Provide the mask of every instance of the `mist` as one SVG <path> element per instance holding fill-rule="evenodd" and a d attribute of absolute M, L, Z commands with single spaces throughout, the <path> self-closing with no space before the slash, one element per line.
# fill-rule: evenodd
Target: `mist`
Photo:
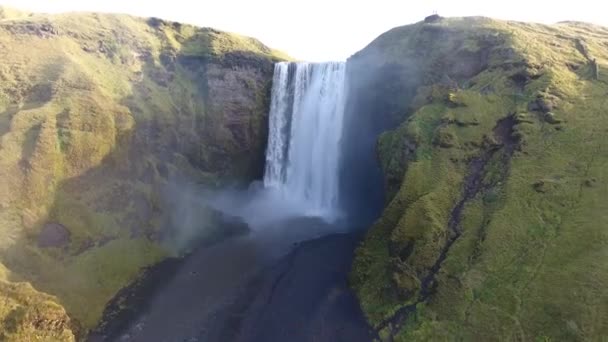
<path fill-rule="evenodd" d="M 384 92 L 402 91 L 409 97 L 413 96 L 395 73 L 407 74 L 413 83 L 417 78 L 412 70 L 396 69 L 390 65 L 371 70 L 360 65 L 383 65 L 379 63 L 360 62 L 355 55 L 347 64 L 343 76 L 336 79 L 334 89 L 343 89 L 343 93 L 330 93 L 331 99 L 324 99 L 325 89 L 306 77 L 324 77 L 325 73 L 336 72 L 338 64 L 304 64 L 299 70 L 296 63 L 282 63 L 276 65 L 270 114 L 269 146 L 266 152 L 266 173 L 263 180 L 257 180 L 246 186 L 226 186 L 219 189 L 201 185 L 172 181 L 162 195 L 170 210 L 168 242 L 173 250 L 188 251 L 199 243 L 247 233 L 265 233 L 282 229 L 289 230 L 289 221 L 295 218 L 318 219 L 324 228 L 312 234 L 328 234 L 339 231 L 364 229 L 378 217 L 385 204 L 384 180 L 376 152 L 377 139 L 381 132 L 393 127 L 404 104 L 390 102 Z M 327 134 L 335 134 L 315 149 L 313 154 L 326 155 L 324 159 L 310 160 L 307 154 L 318 140 L 320 117 L 313 121 L 315 125 L 304 125 L 298 115 L 318 115 L 320 111 L 326 117 L 341 115 L 339 130 L 326 130 Z M 319 173 L 325 181 L 312 188 L 310 183 Z M 335 178 L 324 178 L 333 173 Z M 335 149 L 328 148 L 334 143 Z"/>
<path fill-rule="evenodd" d="M 162 239 L 170 251 L 177 255 L 190 252 L 201 245 L 205 246 L 232 237 L 244 235 L 266 236 L 271 235 L 288 237 L 296 240 L 328 234 L 344 230 L 344 222 L 340 220 L 329 220 L 307 210 L 306 204 L 290 196 L 280 189 L 264 186 L 262 181 L 253 181 L 248 188 L 229 186 L 218 189 L 198 184 L 174 181 L 167 185 L 162 196 L 169 213 L 165 221 L 166 231 Z M 316 226 L 309 231 L 293 232 L 293 221 L 315 222 Z M 299 224 L 298 229 L 308 229 Z"/>
<path fill-rule="evenodd" d="M 373 110 L 370 106 L 370 99 L 362 96 L 360 89 L 367 88 L 373 77 L 343 63 L 278 63 L 275 68 L 269 119 L 269 131 L 264 180 L 253 181 L 248 187 L 224 187 L 219 189 L 181 182 L 171 182 L 163 194 L 170 210 L 168 225 L 170 226 L 169 243 L 177 251 L 189 250 L 199 242 L 212 241 L 237 234 L 269 232 L 282 229 L 289 230 L 289 221 L 295 218 L 319 220 L 325 228 L 318 232 L 322 235 L 342 231 L 347 225 L 353 229 L 363 229 L 378 216 L 384 204 L 383 179 L 376 156 L 375 146 L 379 132 L 386 128 L 386 124 L 369 115 Z"/>

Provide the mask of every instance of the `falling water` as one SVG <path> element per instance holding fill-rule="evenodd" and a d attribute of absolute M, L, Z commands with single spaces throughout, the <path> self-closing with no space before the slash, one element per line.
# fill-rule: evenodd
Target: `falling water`
<path fill-rule="evenodd" d="M 295 202 L 301 205 L 306 214 L 325 217 L 331 219 L 339 216 L 338 193 L 338 172 L 340 157 L 340 141 L 342 133 L 345 97 L 345 63 L 340 62 L 318 63 L 294 63 L 282 62 L 275 65 L 270 114 L 269 137 L 266 155 L 266 167 L 264 179 L 264 187 L 276 190 L 287 200 Z"/>

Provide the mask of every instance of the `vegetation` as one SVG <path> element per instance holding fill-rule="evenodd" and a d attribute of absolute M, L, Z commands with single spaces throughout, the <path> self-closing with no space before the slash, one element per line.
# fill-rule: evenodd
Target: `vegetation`
<path fill-rule="evenodd" d="M 608 203 L 608 146 L 602 139 L 608 131 L 605 111 L 608 82 L 604 72 L 608 59 L 608 28 L 570 22 L 549 26 L 476 18 L 436 19 L 388 31 L 349 61 L 354 81 L 372 85 L 355 87 L 364 108 L 376 116 L 368 122 L 393 126 L 380 137 L 377 150 L 386 179 L 388 205 L 357 251 L 351 278 L 364 312 L 383 340 L 584 340 L 601 341 L 608 336 L 608 264 Z M 251 178 L 261 172 L 272 62 L 289 58 L 251 38 L 161 20 L 97 14 L 38 15 L 0 8 L 0 340 L 72 341 L 81 338 L 98 322 L 105 304 L 144 267 L 163 259 L 181 239 L 169 213 L 177 201 L 171 194 L 177 180 L 213 186 L 227 181 Z M 214 212 L 204 208 L 197 211 L 195 230 L 213 240 L 218 233 Z"/>
<path fill-rule="evenodd" d="M 568 22 L 550 26 L 476 18 L 451 19 L 400 27 L 387 32 L 350 60 L 353 65 L 374 65 L 378 69 L 388 65 L 403 73 L 420 70 L 420 74 L 400 81 L 408 85 L 390 88 L 384 98 L 406 96 L 407 103 L 399 107 L 400 126 L 382 135 L 377 149 L 387 180 L 389 203 L 358 249 L 350 279 L 369 321 L 379 330 L 381 339 L 400 341 L 423 340 L 456 340 L 603 341 L 608 335 L 608 291 L 602 284 L 607 283 L 608 227 L 607 205 L 608 191 L 608 145 L 603 142 L 608 126 L 605 110 L 608 79 L 600 72 L 608 61 L 608 29 L 587 24 Z M 415 89 L 414 96 L 398 93 L 406 87 Z M 383 112 L 384 117 L 393 120 L 394 112 Z"/>
<path fill-rule="evenodd" d="M 0 233 L 0 327 L 3 340 L 71 340 L 82 337 L 99 319 L 105 304 L 124 286 L 135 279 L 142 268 L 158 261 L 173 251 L 180 232 L 171 220 L 169 209 L 175 200 L 170 191 L 176 182 L 214 185 L 227 180 L 245 180 L 260 173 L 263 157 L 268 99 L 273 62 L 287 57 L 253 39 L 219 31 L 153 19 L 143 19 L 122 15 L 82 14 L 32 15 L 2 8 L 0 14 Z M 216 239 L 215 214 L 199 207 L 195 230 Z"/>

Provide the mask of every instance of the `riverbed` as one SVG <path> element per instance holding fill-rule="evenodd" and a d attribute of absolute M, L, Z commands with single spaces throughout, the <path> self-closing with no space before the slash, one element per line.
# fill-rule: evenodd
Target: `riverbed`
<path fill-rule="evenodd" d="M 89 341 L 265 341 L 372 341 L 373 332 L 366 322 L 355 297 L 348 286 L 347 278 L 354 250 L 361 237 L 362 232 L 312 218 L 292 218 L 275 223 L 263 230 L 232 238 L 212 246 L 202 246 L 183 258 L 170 259 L 150 269 L 138 283 L 124 290 L 106 312 L 104 322 L 90 337 Z"/>

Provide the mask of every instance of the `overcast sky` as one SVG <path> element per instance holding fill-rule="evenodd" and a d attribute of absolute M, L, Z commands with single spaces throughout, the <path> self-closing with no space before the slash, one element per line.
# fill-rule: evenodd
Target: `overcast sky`
<path fill-rule="evenodd" d="M 463 16 L 480 15 L 506 19 L 552 23 L 565 20 L 585 21 L 608 26 L 608 17 L 602 1 L 592 0 L 565 1 L 555 0 L 514 0 L 497 2 L 484 0 L 458 0 L 411 1 L 383 0 L 362 1 L 354 0 L 309 0 L 299 1 L 277 0 L 102 0 L 0 0 L 0 4 L 33 11 L 46 12 L 89 11 L 118 12 L 144 16 L 154 16 L 243 34 L 255 37 L 272 47 L 280 49 L 299 59 L 315 61 L 342 60 L 359 50 L 380 34 L 391 28 L 419 21 L 435 11 L 444 16 Z"/>

